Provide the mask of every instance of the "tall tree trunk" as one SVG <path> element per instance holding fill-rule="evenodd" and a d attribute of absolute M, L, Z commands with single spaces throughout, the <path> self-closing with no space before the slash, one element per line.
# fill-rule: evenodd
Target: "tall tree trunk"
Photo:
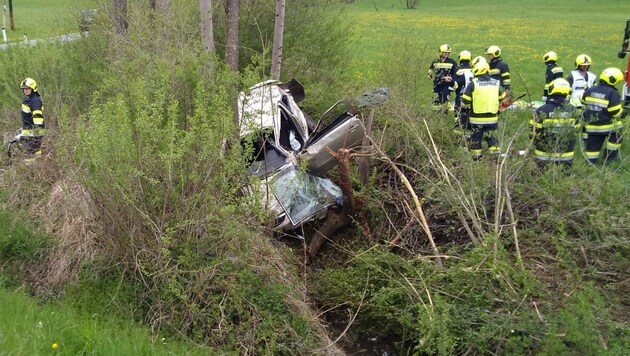
<path fill-rule="evenodd" d="M 225 59 L 231 71 L 238 71 L 238 61 L 239 49 L 238 51 L 239 38 L 240 0 L 228 0 L 227 16 L 228 18 L 228 27 Z"/>
<path fill-rule="evenodd" d="M 112 0 L 112 5 L 114 12 L 114 24 L 116 32 L 120 34 L 125 33 L 128 26 L 127 15 L 127 0 Z"/>
<path fill-rule="evenodd" d="M 272 79 L 279 80 L 280 76 L 282 59 L 283 39 L 284 26 L 285 10 L 285 0 L 277 0 L 276 9 L 276 17 L 274 33 L 274 38 L 272 51 L 271 68 L 271 75 Z"/>
<path fill-rule="evenodd" d="M 212 4 L 212 0 L 199 0 L 200 12 L 200 18 L 201 34 L 202 46 L 205 52 L 214 53 L 215 49 L 214 39 L 213 34 L 213 27 Z"/>

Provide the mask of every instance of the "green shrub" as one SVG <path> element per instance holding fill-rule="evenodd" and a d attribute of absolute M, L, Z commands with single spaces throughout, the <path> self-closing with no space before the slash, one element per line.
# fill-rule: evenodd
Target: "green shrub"
<path fill-rule="evenodd" d="M 3 261 L 3 265 L 10 261 L 28 261 L 35 263 L 42 259 L 47 248 L 51 247 L 53 243 L 50 237 L 33 233 L 27 226 L 15 221 L 14 217 L 3 209 L 0 213 L 0 260 Z"/>

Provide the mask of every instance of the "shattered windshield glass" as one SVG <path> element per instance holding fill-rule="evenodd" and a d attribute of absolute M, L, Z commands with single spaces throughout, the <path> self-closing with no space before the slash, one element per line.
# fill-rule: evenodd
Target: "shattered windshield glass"
<path fill-rule="evenodd" d="M 297 169 L 297 167 L 293 166 L 284 170 L 274 179 L 273 186 L 273 190 L 276 197 L 289 217 L 294 226 L 319 211 L 328 207 L 342 200 L 342 193 L 340 188 L 330 180 L 326 178 L 319 177 L 308 172 Z"/>

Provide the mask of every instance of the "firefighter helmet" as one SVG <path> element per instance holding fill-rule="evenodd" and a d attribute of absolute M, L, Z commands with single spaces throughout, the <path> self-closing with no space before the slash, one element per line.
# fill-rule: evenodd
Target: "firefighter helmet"
<path fill-rule="evenodd" d="M 581 54 L 577 56 L 575 62 L 576 68 L 577 68 L 582 65 L 586 65 L 590 66 L 592 64 L 591 59 L 588 55 L 584 54 Z"/>
<path fill-rule="evenodd" d="M 460 52 L 458 56 L 458 60 L 459 62 L 466 61 L 471 61 L 471 54 L 469 51 L 465 50 L 461 52 Z"/>
<path fill-rule="evenodd" d="M 486 50 L 486 54 L 488 55 L 492 55 L 495 58 L 500 57 L 501 53 L 501 49 L 497 46 L 495 45 L 491 45 L 493 46 L 489 46 Z"/>
<path fill-rule="evenodd" d="M 622 71 L 617 68 L 611 67 L 603 70 L 599 77 L 600 81 L 603 81 L 608 84 L 612 86 L 613 86 L 622 81 L 624 78 Z"/>
<path fill-rule="evenodd" d="M 451 48 L 448 44 L 444 44 L 440 46 L 439 51 L 440 54 L 445 53 L 451 53 Z"/>
<path fill-rule="evenodd" d="M 483 63 L 487 63 L 487 60 L 482 56 L 477 56 L 472 60 L 471 64 L 474 66 L 479 63 L 481 62 Z"/>
<path fill-rule="evenodd" d="M 571 86 L 568 81 L 562 78 L 557 78 L 550 83 L 549 88 L 549 96 L 558 95 L 566 96 L 570 94 L 571 90 Z"/>
<path fill-rule="evenodd" d="M 487 62 L 479 62 L 473 66 L 473 75 L 476 77 L 488 73 L 490 68 Z"/>
<path fill-rule="evenodd" d="M 23 89 L 29 88 L 33 90 L 33 92 L 37 92 L 38 90 L 37 82 L 33 79 L 31 78 L 25 78 L 21 83 L 20 88 Z"/>
<path fill-rule="evenodd" d="M 543 62 L 545 63 L 552 62 L 556 62 L 558 59 L 557 53 L 553 51 L 548 51 L 550 52 L 545 53 L 543 57 Z"/>

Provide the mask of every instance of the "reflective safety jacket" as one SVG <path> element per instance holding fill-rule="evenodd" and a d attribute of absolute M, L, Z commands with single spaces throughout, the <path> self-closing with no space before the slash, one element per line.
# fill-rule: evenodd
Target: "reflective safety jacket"
<path fill-rule="evenodd" d="M 582 105 L 580 99 L 585 90 L 593 86 L 595 83 L 596 78 L 594 74 L 588 71 L 584 73 L 578 70 L 573 70 L 568 77 L 567 80 L 571 86 L 571 91 L 570 104 L 581 109 Z"/>
<path fill-rule="evenodd" d="M 490 68 L 489 73 L 491 77 L 495 79 L 500 81 L 502 87 L 506 90 L 510 89 L 511 82 L 509 68 L 507 64 L 499 57 L 494 57 L 489 63 Z"/>
<path fill-rule="evenodd" d="M 586 132 L 595 133 L 607 133 L 614 130 L 620 129 L 622 126 L 621 121 L 615 119 L 621 116 L 623 110 L 620 95 L 615 87 L 600 81 L 601 83 L 585 90 L 581 99 L 584 106 L 584 111 L 582 115 L 582 121 Z"/>
<path fill-rule="evenodd" d="M 43 106 L 39 94 L 34 92 L 30 95 L 24 97 L 21 107 L 21 113 L 23 126 L 22 127 L 22 134 L 31 136 L 43 134 L 45 127 L 43 113 Z"/>
<path fill-rule="evenodd" d="M 449 57 L 442 61 L 441 58 L 438 58 L 432 62 L 430 66 L 429 71 L 433 73 L 433 83 L 434 87 L 441 85 L 451 85 L 451 83 L 444 81 L 444 77 L 448 76 L 453 77 L 457 70 L 457 64 L 454 60 Z"/>
<path fill-rule="evenodd" d="M 492 78 L 488 73 L 472 79 L 471 83 L 466 87 L 462 96 L 462 103 L 465 105 L 470 105 L 471 109 L 469 120 L 470 124 L 483 125 L 496 125 L 498 121 L 499 102 L 505 97 L 505 93 L 500 85 L 500 81 Z"/>
<path fill-rule="evenodd" d="M 534 149 L 534 154 L 537 159 L 547 161 L 571 161 L 574 155 L 574 151 L 578 110 L 574 107 L 565 102 L 565 96 L 559 96 L 555 95 L 547 99 L 547 103 L 537 109 L 531 121 Z"/>
<path fill-rule="evenodd" d="M 457 107 L 461 107 L 461 96 L 466 86 L 470 83 L 473 78 L 472 68 L 470 66 L 469 62 L 460 62 L 460 66 L 455 74 L 454 79 L 454 83 L 453 90 L 455 91 L 456 95 L 454 106 Z"/>
<path fill-rule="evenodd" d="M 545 83 L 543 97 L 547 97 L 548 95 L 549 86 L 552 81 L 558 78 L 562 78 L 564 74 L 563 69 L 563 68 L 557 65 L 556 62 L 552 61 L 547 64 L 545 78 Z"/>

